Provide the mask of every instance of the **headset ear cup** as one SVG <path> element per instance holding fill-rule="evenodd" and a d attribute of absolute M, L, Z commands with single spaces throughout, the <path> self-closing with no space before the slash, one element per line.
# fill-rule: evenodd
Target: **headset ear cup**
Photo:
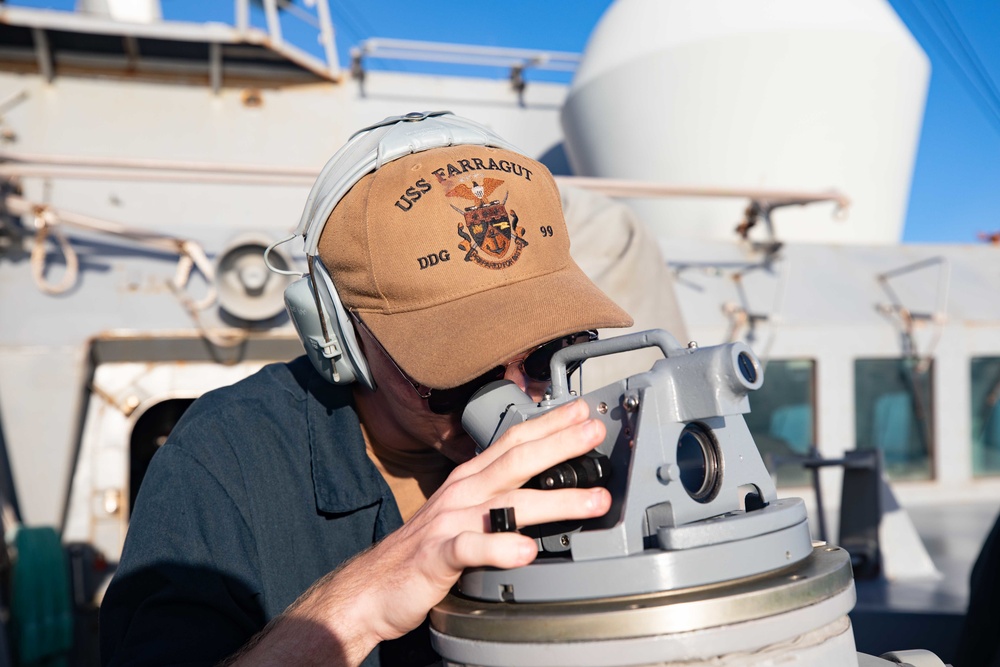
<path fill-rule="evenodd" d="M 332 326 L 327 322 L 325 328 L 323 320 L 329 318 L 317 306 L 317 300 L 314 294 L 311 278 L 307 276 L 296 281 L 287 287 L 284 293 L 284 301 L 291 320 L 303 344 L 305 352 L 316 370 L 326 380 L 335 384 L 350 384 L 355 378 L 350 369 L 337 366 L 337 360 L 342 357 L 342 347 L 338 339 L 329 340 L 324 332 L 332 330 Z"/>
<path fill-rule="evenodd" d="M 294 282 L 285 290 L 284 297 L 286 307 L 295 328 L 303 344 L 306 353 L 317 372 L 325 379 L 334 384 L 345 385 L 358 381 L 373 390 L 374 384 L 354 336 L 353 328 L 348 320 L 349 338 L 345 334 L 341 318 L 337 316 L 333 300 L 328 296 L 324 298 L 324 287 L 316 288 L 311 277 L 307 276 Z M 316 284 L 321 285 L 326 282 L 321 277 Z M 338 298 L 335 305 L 341 305 Z M 342 312 L 344 320 L 347 312 Z"/>
<path fill-rule="evenodd" d="M 341 346 L 343 367 L 350 370 L 355 379 L 370 389 L 375 390 L 375 384 L 370 372 L 369 367 L 359 345 L 351 319 L 339 298 L 336 288 L 329 273 L 318 256 L 313 258 L 312 267 L 315 281 L 314 285 L 315 293 L 329 324 L 331 335 L 336 337 Z"/>

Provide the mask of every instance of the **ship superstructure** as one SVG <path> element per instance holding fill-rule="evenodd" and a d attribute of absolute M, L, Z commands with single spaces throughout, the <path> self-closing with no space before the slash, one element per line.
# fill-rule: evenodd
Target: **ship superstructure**
<path fill-rule="evenodd" d="M 301 346 L 281 310 L 283 279 L 263 267 L 262 248 L 291 233 L 316 172 L 355 129 L 403 111 L 445 109 L 479 120 L 549 166 L 567 188 L 609 194 L 627 202 L 612 240 L 595 224 L 593 200 L 566 194 L 567 211 L 587 200 L 573 245 L 578 260 L 612 294 L 655 312 L 642 322 L 704 345 L 744 340 L 758 353 L 768 380 L 753 396 L 747 422 L 783 493 L 803 495 L 815 516 L 809 466 L 857 450 L 878 450 L 898 500 L 927 533 L 950 506 L 969 518 L 935 562 L 885 560 L 890 575 L 917 577 L 903 606 L 936 605 L 953 634 L 965 605 L 967 569 L 1000 499 L 1000 313 L 995 246 L 907 246 L 898 243 L 928 76 L 926 58 L 884 2 L 827 2 L 806 12 L 798 2 L 772 5 L 773 12 L 711 24 L 717 3 L 659 2 L 616 2 L 598 27 L 585 55 L 372 39 L 356 48 L 352 62 L 337 61 L 332 23 L 322 0 L 308 17 L 324 50 L 320 58 L 284 40 L 279 3 L 265 0 L 265 25 L 251 26 L 249 1 L 238 0 L 231 25 L 164 22 L 155 7 L 142 16 L 124 16 L 109 3 L 86 3 L 76 14 L 0 5 L 0 309 L 0 431 L 10 464 L 11 512 L 26 524 L 58 525 L 65 541 L 90 544 L 112 562 L 118 554 L 144 467 L 188 404 L 204 391 L 238 380 L 268 362 L 300 355 Z M 365 62 L 378 57 L 448 61 L 502 68 L 509 76 L 497 79 L 370 70 Z M 820 474 L 826 538 L 836 540 L 843 467 L 829 465 Z M 660 252 L 624 281 L 621 265 L 633 233 Z M 573 86 L 525 80 L 538 67 L 579 70 Z M 816 99 L 833 81 L 854 85 L 850 96 Z M 288 270 L 303 270 L 297 247 L 277 254 Z M 860 45 L 849 59 L 830 56 L 840 39 Z M 914 537 L 908 519 L 891 528 L 902 543 Z M 643 23 L 673 28 L 626 40 Z M 591 380 L 608 372 L 594 359 Z"/>

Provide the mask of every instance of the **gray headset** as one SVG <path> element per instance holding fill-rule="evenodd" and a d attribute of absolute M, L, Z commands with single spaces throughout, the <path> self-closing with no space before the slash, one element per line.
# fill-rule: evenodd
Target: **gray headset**
<path fill-rule="evenodd" d="M 265 251 L 265 261 L 273 248 L 298 236 L 302 237 L 310 271 L 287 287 L 284 294 L 286 308 L 311 362 L 321 376 L 332 383 L 346 385 L 357 381 L 374 390 L 375 384 L 358 343 L 350 316 L 340 300 L 332 278 L 318 255 L 318 242 L 328 218 L 336 205 L 351 188 L 366 175 L 401 157 L 430 149 L 458 145 L 481 145 L 521 152 L 485 126 L 447 111 L 409 113 L 389 118 L 359 131 L 327 162 L 310 191 L 299 223 L 293 235 L 274 244 Z M 272 270 L 287 274 L 267 263 Z"/>

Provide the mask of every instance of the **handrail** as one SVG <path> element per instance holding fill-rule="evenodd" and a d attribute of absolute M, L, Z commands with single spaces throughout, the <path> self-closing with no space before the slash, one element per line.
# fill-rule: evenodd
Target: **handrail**
<path fill-rule="evenodd" d="M 362 42 L 360 46 L 351 49 L 351 74 L 363 87 L 366 77 L 365 59 L 369 58 L 506 68 L 514 91 L 519 95 L 520 104 L 524 103 L 523 95 L 526 87 L 525 71 L 531 69 L 573 73 L 581 61 L 581 54 L 558 51 L 548 51 L 514 48 L 442 43 L 412 40 L 381 38 L 371 38 Z"/>
<path fill-rule="evenodd" d="M 557 183 L 593 190 L 609 196 L 620 197 L 713 197 L 749 199 L 760 202 L 767 202 L 774 208 L 780 205 L 801 205 L 829 201 L 834 202 L 839 210 L 849 208 L 851 202 L 847 196 L 835 189 L 823 191 L 784 190 L 757 188 L 737 188 L 672 185 L 658 182 L 575 176 L 554 176 Z"/>
<path fill-rule="evenodd" d="M 100 157 L 29 153 L 0 149 L 0 177 L 48 177 L 78 179 L 190 181 L 205 182 L 206 178 L 215 182 L 246 183 L 269 183 L 277 185 L 311 185 L 318 173 L 315 168 L 282 166 L 153 159 Z M 554 176 L 557 184 L 595 191 L 614 197 L 718 197 L 748 199 L 768 203 L 771 209 L 781 205 L 799 205 L 828 201 L 834 202 L 840 210 L 850 206 L 850 198 L 837 190 L 818 191 L 688 186 L 658 182 L 575 176 Z"/>
<path fill-rule="evenodd" d="M 425 61 L 503 67 L 521 67 L 555 71 L 574 71 L 580 62 L 580 54 L 568 52 L 444 43 L 424 41 L 383 38 L 371 38 L 362 42 L 360 46 L 352 48 L 352 57 L 356 63 L 365 58 L 378 58 Z"/>
<path fill-rule="evenodd" d="M 317 169 L 309 168 L 285 167 L 278 165 L 251 165 L 240 163 L 226 163 L 156 159 L 103 157 L 33 153 L 0 149 L 0 163 L 12 163 L 11 166 L 19 165 L 35 167 L 42 166 L 52 166 L 76 168 L 113 168 L 148 171 L 189 171 L 203 173 L 215 172 L 237 174 L 279 174 L 283 176 L 299 176 L 313 179 L 318 173 Z"/>

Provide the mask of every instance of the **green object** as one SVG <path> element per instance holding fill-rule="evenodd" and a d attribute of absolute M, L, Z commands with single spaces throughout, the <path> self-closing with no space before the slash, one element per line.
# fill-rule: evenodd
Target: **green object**
<path fill-rule="evenodd" d="M 35 666 L 57 667 L 67 664 L 67 655 L 73 643 L 73 618 L 67 559 L 57 532 L 49 527 L 21 528 L 15 534 L 16 559 L 13 566 L 11 599 L 11 618 L 12 640 L 16 663 L 22 667 Z"/>

